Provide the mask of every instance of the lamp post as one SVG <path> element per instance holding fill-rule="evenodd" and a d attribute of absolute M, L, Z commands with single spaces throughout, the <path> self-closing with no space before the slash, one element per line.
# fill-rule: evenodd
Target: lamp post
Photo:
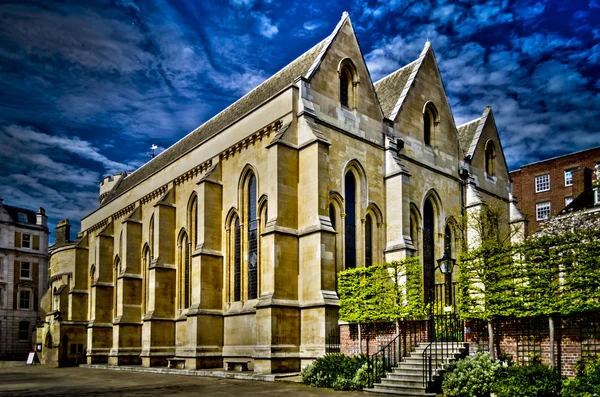
<path fill-rule="evenodd" d="M 446 305 L 452 305 L 451 277 L 452 273 L 455 263 L 455 259 L 451 257 L 449 250 L 445 250 L 443 257 L 437 260 L 439 269 L 445 277 L 446 291 Z"/>

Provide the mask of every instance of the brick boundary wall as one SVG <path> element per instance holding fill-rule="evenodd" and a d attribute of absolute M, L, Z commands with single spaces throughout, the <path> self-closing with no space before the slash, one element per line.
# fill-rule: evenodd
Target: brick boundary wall
<path fill-rule="evenodd" d="M 576 364 L 582 356 L 595 355 L 600 354 L 600 317 L 598 313 L 573 317 L 554 316 L 555 340 L 554 347 L 555 363 L 562 375 L 573 378 L 576 374 Z M 494 346 L 496 354 L 509 354 L 515 362 L 527 362 L 531 353 L 539 354 L 545 365 L 550 365 L 550 348 L 549 325 L 548 317 L 539 317 L 528 319 L 497 319 L 493 321 L 494 331 Z M 489 350 L 487 323 L 482 321 L 466 321 L 465 326 L 466 331 L 465 335 L 466 341 L 470 343 L 470 351 Z"/>
<path fill-rule="evenodd" d="M 396 324 L 391 322 L 383 322 L 379 323 L 373 323 L 361 324 L 362 354 L 374 354 L 393 340 L 396 336 Z M 424 320 L 419 320 L 415 321 L 403 321 L 399 323 L 399 329 L 402 336 L 402 345 L 408 348 L 416 343 L 427 340 L 427 330 L 428 322 Z M 351 356 L 355 356 L 361 353 L 358 337 L 358 324 L 340 324 L 340 353 Z"/>

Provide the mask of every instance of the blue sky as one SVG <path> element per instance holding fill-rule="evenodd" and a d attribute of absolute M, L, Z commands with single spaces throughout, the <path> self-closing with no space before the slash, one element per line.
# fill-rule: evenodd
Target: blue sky
<path fill-rule="evenodd" d="M 77 232 L 80 218 L 97 206 L 98 184 L 104 175 L 125 170 L 131 171 L 149 160 L 150 145 L 157 144 L 163 150 L 243 95 L 332 32 L 343 11 L 349 12 L 374 81 L 417 58 L 427 39 L 432 42 L 457 125 L 480 116 L 485 106 L 492 105 L 510 169 L 528 162 L 600 145 L 600 0 L 570 1 L 406 1 L 313 1 L 237 0 L 201 1 L 123 0 L 119 1 L 37 1 L 0 3 L 0 196 L 8 204 L 47 209 L 52 229 L 59 219 L 70 218 Z"/>

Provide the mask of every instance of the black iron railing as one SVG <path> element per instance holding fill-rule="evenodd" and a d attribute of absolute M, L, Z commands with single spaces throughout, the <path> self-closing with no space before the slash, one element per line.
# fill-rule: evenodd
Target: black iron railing
<path fill-rule="evenodd" d="M 422 354 L 422 368 L 424 385 L 428 391 L 433 391 L 439 389 L 441 379 L 438 375 L 444 364 L 448 363 L 452 360 L 456 358 L 460 348 L 464 348 L 464 324 L 457 314 L 456 306 L 456 283 L 437 284 L 432 292 L 432 298 L 431 315 L 429 323 L 429 344 L 424 350 Z"/>
<path fill-rule="evenodd" d="M 339 326 L 332 329 L 331 330 L 328 335 L 326 341 L 326 353 L 339 353 L 340 351 L 340 330 Z"/>
<path fill-rule="evenodd" d="M 424 322 L 420 321 L 403 323 L 396 336 L 388 343 L 384 346 L 380 348 L 373 354 L 369 354 L 369 344 L 367 341 L 367 353 L 369 380 L 369 387 L 380 381 L 382 377 L 400 362 L 405 360 L 422 340 L 423 336 L 426 335 Z"/>

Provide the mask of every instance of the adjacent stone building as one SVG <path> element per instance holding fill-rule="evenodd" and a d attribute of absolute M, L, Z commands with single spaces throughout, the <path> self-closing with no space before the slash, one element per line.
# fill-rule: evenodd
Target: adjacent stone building
<path fill-rule="evenodd" d="M 590 208 L 595 206 L 596 199 L 592 184 L 596 167 L 600 166 L 600 147 L 589 149 L 521 166 L 520 169 L 510 172 L 510 176 L 513 182 L 514 193 L 520 198 L 520 208 L 529 221 L 528 232 L 534 235 L 539 229 L 540 223 L 551 216 L 559 214 L 564 209 L 570 205 L 572 209 Z M 578 203 L 571 203 L 580 196 L 582 196 Z"/>
<path fill-rule="evenodd" d="M 32 331 L 38 320 L 40 312 L 39 307 L 40 298 L 45 292 L 47 287 L 48 267 L 48 236 L 47 219 L 44 209 L 40 207 L 38 212 L 5 204 L 0 197 L 0 359 L 25 359 L 32 346 L 33 339 Z"/>
<path fill-rule="evenodd" d="M 521 226 L 523 220 L 510 199 L 510 181 L 491 108 L 486 108 L 480 118 L 456 127 L 432 47 L 427 42 L 418 59 L 377 82 L 372 81 L 349 17 L 345 13 L 333 33 L 252 91 L 131 174 L 123 173 L 108 177 L 100 183 L 99 207 L 82 219 L 82 231 L 75 241 L 53 248 L 51 260 L 52 305 L 37 338 L 44 342 L 43 361 L 66 366 L 84 353 L 89 363 L 164 365 L 170 358 L 187 368 L 246 367 L 260 373 L 295 371 L 325 353 L 325 338 L 338 324 L 338 299 L 335 276 L 340 270 L 418 255 L 422 258 L 426 291 L 438 280 L 444 280 L 434 266 L 447 248 L 454 257 L 466 237 L 476 242 L 477 237 L 463 227 L 465 218 L 494 201 Z"/>

